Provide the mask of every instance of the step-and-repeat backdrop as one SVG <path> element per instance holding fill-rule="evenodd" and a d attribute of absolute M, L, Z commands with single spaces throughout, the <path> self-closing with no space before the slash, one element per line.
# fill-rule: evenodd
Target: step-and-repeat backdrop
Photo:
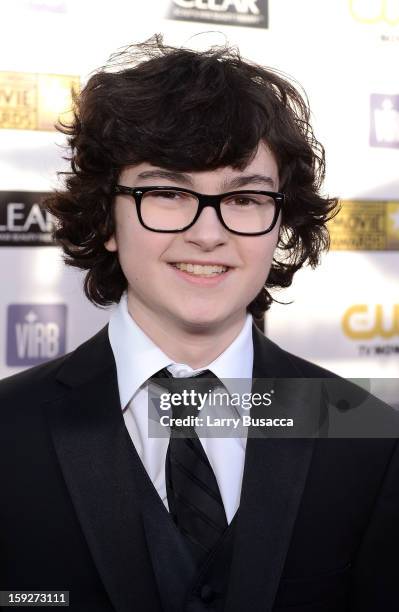
<path fill-rule="evenodd" d="M 0 7 L 1 28 L 0 51 L 0 378 L 68 352 L 101 328 L 109 319 L 109 311 L 95 308 L 82 296 L 82 274 L 64 267 L 61 254 L 51 241 L 51 220 L 40 206 L 44 196 L 59 185 L 57 172 L 66 169 L 64 138 L 53 129 L 58 117 L 68 120 L 71 90 L 79 90 L 94 69 L 104 64 L 111 53 L 128 44 L 141 41 L 160 31 L 168 43 L 202 48 L 227 41 L 239 46 L 243 55 L 259 63 L 272 66 L 295 77 L 305 88 L 312 108 L 315 131 L 327 150 L 327 174 L 324 191 L 342 199 L 342 212 L 331 225 L 332 248 L 318 269 L 299 271 L 292 287 L 275 295 L 282 304 L 274 304 L 266 319 L 266 333 L 285 348 L 348 377 L 399 377 L 399 0 L 187 0 L 115 0 L 108 2 L 69 0 L 3 0 Z"/>

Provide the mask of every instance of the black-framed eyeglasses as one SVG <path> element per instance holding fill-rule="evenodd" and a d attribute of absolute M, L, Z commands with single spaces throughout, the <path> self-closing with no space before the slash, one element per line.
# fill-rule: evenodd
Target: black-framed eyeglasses
<path fill-rule="evenodd" d="M 219 220 L 224 228 L 237 235 L 255 236 L 268 233 L 275 227 L 284 201 L 284 193 L 254 190 L 236 191 L 215 195 L 204 195 L 191 190 L 172 186 L 163 186 L 129 187 L 117 184 L 113 193 L 132 196 L 136 204 L 138 217 L 142 226 L 151 231 L 165 233 L 176 233 L 185 231 L 195 224 L 204 208 L 210 206 L 215 209 Z"/>

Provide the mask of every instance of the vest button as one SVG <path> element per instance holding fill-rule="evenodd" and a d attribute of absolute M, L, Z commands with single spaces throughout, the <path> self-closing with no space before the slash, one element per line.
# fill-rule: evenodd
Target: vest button
<path fill-rule="evenodd" d="M 215 593 L 208 584 L 204 584 L 201 589 L 200 596 L 201 600 L 205 603 L 209 603 L 213 600 L 215 596 Z"/>

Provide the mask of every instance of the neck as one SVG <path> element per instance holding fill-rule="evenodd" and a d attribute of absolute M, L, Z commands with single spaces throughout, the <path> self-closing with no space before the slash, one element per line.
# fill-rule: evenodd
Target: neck
<path fill-rule="evenodd" d="M 240 313 L 228 321 L 221 323 L 217 321 L 212 324 L 197 324 L 190 322 L 177 322 L 166 316 L 162 318 L 140 308 L 138 304 L 128 297 L 128 312 L 135 322 L 156 345 L 174 362 L 186 364 L 195 369 L 207 366 L 226 350 L 239 334 L 245 324 L 246 312 Z"/>

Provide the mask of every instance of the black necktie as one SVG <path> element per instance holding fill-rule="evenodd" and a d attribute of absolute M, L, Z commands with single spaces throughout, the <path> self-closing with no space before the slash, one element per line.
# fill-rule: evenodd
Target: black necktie
<path fill-rule="evenodd" d="M 204 560 L 215 546 L 223 534 L 228 525 L 224 508 L 218 485 L 214 473 L 200 441 L 193 427 L 184 427 L 184 429 L 172 428 L 165 465 L 166 488 L 170 514 L 181 532 L 187 539 L 198 565 Z M 191 389 L 198 390 L 199 378 L 214 379 L 220 387 L 220 382 L 208 369 L 201 374 L 190 379 L 179 378 L 174 380 L 180 388 L 189 389 L 191 379 Z M 172 379 L 172 374 L 165 368 L 153 376 L 157 378 Z M 172 414 L 174 418 L 184 416 Z"/>

